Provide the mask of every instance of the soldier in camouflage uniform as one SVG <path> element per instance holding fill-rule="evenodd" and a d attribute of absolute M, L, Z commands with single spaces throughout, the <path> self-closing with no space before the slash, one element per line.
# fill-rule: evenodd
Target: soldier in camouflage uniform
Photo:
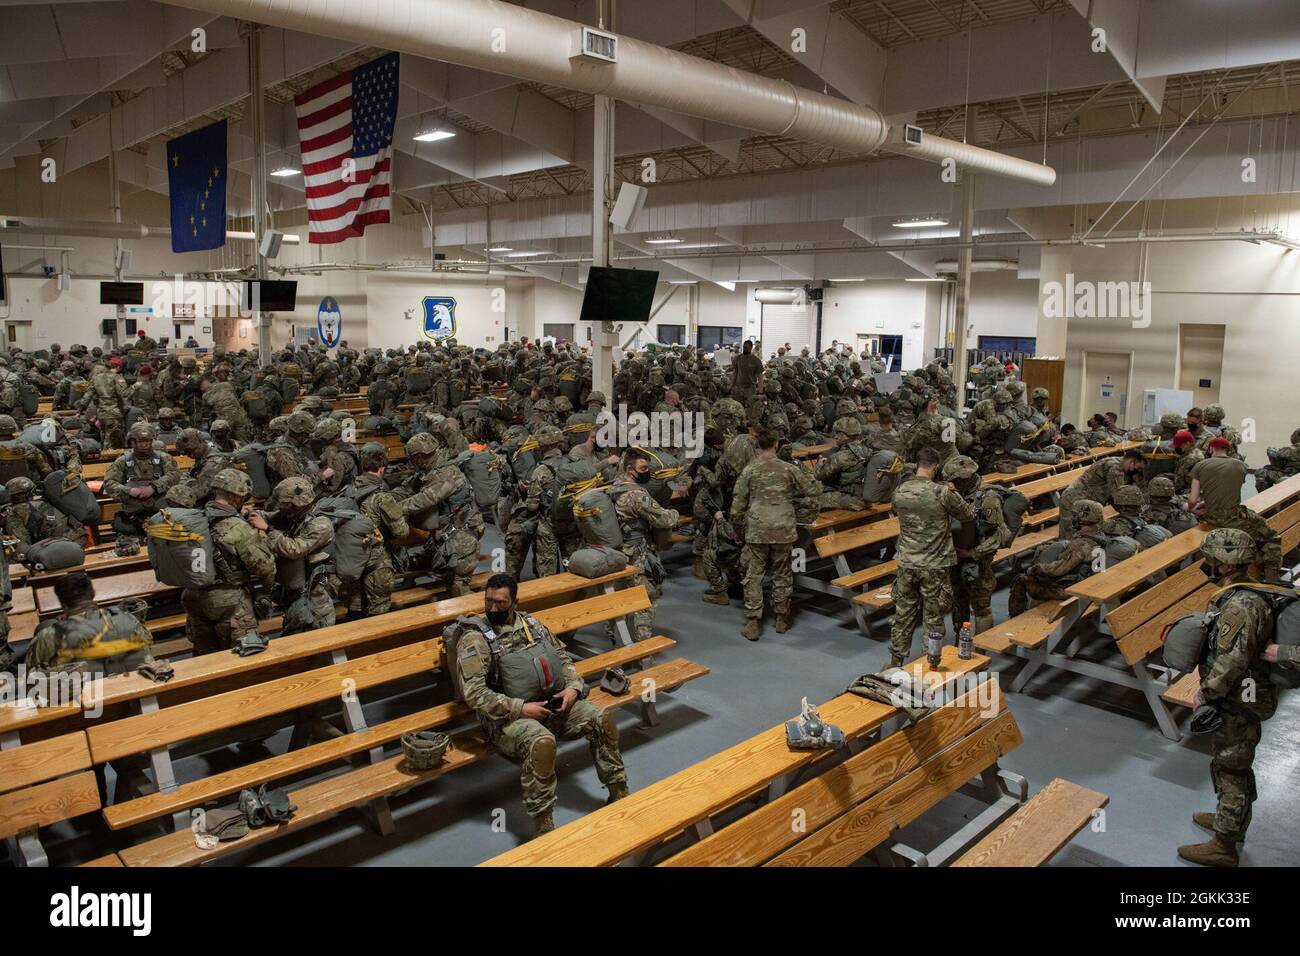
<path fill-rule="evenodd" d="M 533 469 L 526 480 L 526 497 L 513 507 L 510 522 L 505 534 L 506 558 L 506 573 L 518 579 L 531 544 L 534 557 L 534 572 L 537 578 L 555 574 L 559 572 L 559 543 L 551 524 L 551 507 L 560 491 L 556 479 L 555 468 L 562 456 L 563 436 L 556 426 L 546 425 L 537 429 L 535 433 L 540 461 Z"/>
<path fill-rule="evenodd" d="M 835 420 L 832 435 L 836 448 L 816 461 L 812 476 L 824 486 L 819 502 L 822 509 L 864 510 L 866 506 L 862 493 L 867 463 L 873 452 L 872 446 L 860 440 L 864 429 L 856 418 L 846 416 Z"/>
<path fill-rule="evenodd" d="M 792 622 L 790 602 L 793 589 L 792 547 L 797 539 L 797 525 L 815 519 L 820 495 L 820 484 L 801 466 L 777 458 L 779 436 L 770 429 L 763 429 L 757 437 L 758 457 L 744 468 L 736 482 L 731 507 L 732 523 L 745 542 L 741 560 L 744 571 L 746 622 L 741 633 L 749 641 L 758 641 L 762 631 L 764 578 L 770 573 L 772 580 L 772 604 L 777 634 L 787 632 Z"/>
<path fill-rule="evenodd" d="M 15 477 L 30 477 L 34 482 L 41 480 L 53 470 L 46 456 L 40 449 L 17 436 L 17 424 L 11 415 L 0 414 L 0 482 Z"/>
<path fill-rule="evenodd" d="M 213 479 L 223 470 L 236 467 L 231 456 L 217 449 L 205 439 L 199 429 L 187 428 L 181 431 L 176 439 L 175 447 L 178 454 L 190 457 L 193 461 L 184 482 L 192 488 L 194 496 L 200 507 L 211 493 Z"/>
<path fill-rule="evenodd" d="M 412 493 L 402 501 L 402 513 L 412 525 L 429 530 L 436 529 L 438 535 L 433 545 L 446 564 L 433 569 L 445 582 L 451 597 L 472 592 L 471 581 L 478 563 L 479 544 L 485 529 L 483 518 L 476 505 L 472 488 L 463 473 L 431 435 L 421 432 L 406 442 L 407 456 L 417 470 L 407 487 Z"/>
<path fill-rule="evenodd" d="M 181 431 L 181 427 L 177 421 L 177 412 L 169 406 L 164 406 L 158 410 L 158 419 L 155 428 L 155 439 L 163 444 L 164 448 L 174 447 L 176 439 Z"/>
<path fill-rule="evenodd" d="M 254 587 L 271 588 L 276 582 L 277 566 L 264 538 L 241 516 L 241 507 L 251 499 L 252 485 L 246 474 L 228 467 L 217 473 L 210 482 L 211 500 L 203 507 L 212 533 L 215 583 L 207 588 L 186 588 L 181 595 L 187 616 L 187 628 L 195 655 L 230 649 L 238 638 L 259 632 L 252 596 Z"/>
<path fill-rule="evenodd" d="M 901 460 L 907 460 L 907 436 L 894 427 L 894 416 L 891 408 L 883 407 L 878 414 L 878 421 L 868 432 L 868 440 L 873 449 L 893 451 Z"/>
<path fill-rule="evenodd" d="M 896 548 L 898 570 L 893 587 L 895 615 L 891 633 L 891 666 L 902 666 L 910 656 L 915 627 L 923 621 L 927 634 L 945 634 L 945 617 L 951 609 L 953 600 L 951 577 L 957 558 L 950 528 L 951 521 L 970 522 L 975 520 L 975 511 L 951 484 L 935 481 L 939 468 L 939 457 L 933 448 L 923 447 L 918 451 L 916 476 L 901 483 L 894 494 L 893 504 L 900 528 Z"/>
<path fill-rule="evenodd" d="M 1029 610 L 1030 598 L 1041 600 L 1064 600 L 1067 596 L 1065 589 L 1090 575 L 1097 568 L 1104 565 L 1104 558 L 1097 553 L 1103 551 L 1111 539 L 1101 531 L 1103 508 L 1100 503 L 1087 499 L 1073 501 L 1072 510 L 1072 524 L 1076 529 L 1055 561 L 1031 564 L 1025 573 L 1013 582 L 1009 599 L 1008 610 L 1012 618 Z"/>
<path fill-rule="evenodd" d="M 209 432 L 214 449 L 221 452 L 232 453 L 236 451 L 242 443 L 232 438 L 232 427 L 228 421 L 219 417 L 209 424 Z"/>
<path fill-rule="evenodd" d="M 107 448 L 124 448 L 125 413 L 128 402 L 128 391 L 125 381 L 115 370 L 101 368 L 91 375 L 89 388 L 78 404 L 78 409 L 84 411 L 93 400 L 101 429 L 103 446 Z"/>
<path fill-rule="evenodd" d="M 258 530 L 266 533 L 266 543 L 278 566 L 277 579 L 282 589 L 282 602 L 285 608 L 283 633 L 288 634 L 331 626 L 336 622 L 335 600 L 340 586 L 329 550 L 334 538 L 334 525 L 325 515 L 312 515 L 311 510 L 317 496 L 310 478 L 298 477 L 283 480 L 275 486 L 268 502 L 271 512 L 253 512 L 247 522 Z"/>
<path fill-rule="evenodd" d="M 143 522 L 157 512 L 163 495 L 182 478 L 171 454 L 154 449 L 156 434 L 152 424 L 138 422 L 130 428 L 129 438 L 131 447 L 109 466 L 103 478 L 102 493 L 121 502 L 122 506 L 113 519 L 113 530 L 118 535 L 119 545 L 124 553 L 138 548 L 144 537 Z"/>
<path fill-rule="evenodd" d="M 146 363 L 138 368 L 136 374 L 136 382 L 130 386 L 128 393 L 128 404 L 140 408 L 146 420 L 153 420 L 164 401 L 162 393 L 153 379 L 153 368 Z"/>
<path fill-rule="evenodd" d="M 320 480 L 319 471 L 311 457 L 311 453 L 307 443 L 316 425 L 315 418 L 308 412 L 299 409 L 287 417 L 285 435 L 266 450 L 266 465 L 269 479 L 273 485 L 292 477 L 306 477 L 315 484 Z"/>
<path fill-rule="evenodd" d="M 1177 496 L 1172 478 L 1162 475 L 1154 478 L 1147 484 L 1146 491 L 1148 503 L 1140 515 L 1145 521 L 1162 526 L 1176 534 L 1196 524 L 1196 519 L 1187 513 L 1183 506 L 1183 499 Z"/>
<path fill-rule="evenodd" d="M 652 475 L 651 463 L 644 450 L 632 449 L 623 454 L 622 473 L 608 493 L 613 502 L 624 540 L 622 550 L 638 573 L 630 582 L 630 586 L 645 585 L 652 602 L 651 608 L 632 615 L 635 641 L 642 641 L 651 637 L 655 609 L 654 603 L 660 595 L 665 573 L 659 558 L 655 532 L 666 532 L 676 527 L 679 517 L 677 510 L 663 508 L 650 495 L 645 487 Z M 606 633 L 614 632 L 611 626 Z"/>
<path fill-rule="evenodd" d="M 1125 484 L 1137 484 L 1145 470 L 1145 461 L 1141 452 L 1132 448 L 1121 457 L 1110 456 L 1099 460 L 1086 467 L 1083 473 L 1060 493 L 1058 505 L 1058 538 L 1067 540 L 1076 533 L 1073 518 L 1075 503 L 1082 500 L 1094 501 L 1103 506 L 1110 504 L 1116 489 Z"/>
<path fill-rule="evenodd" d="M 477 714 L 486 736 L 501 754 L 520 763 L 524 807 L 532 819 L 535 837 L 554 829 L 553 808 L 556 798 L 556 739 L 588 739 L 600 781 L 609 791 L 608 803 L 628 796 L 627 776 L 619 746 L 618 732 L 611 716 L 585 700 L 585 685 L 560 641 L 540 622 L 516 608 L 517 584 L 509 575 L 497 574 L 488 581 L 484 597 L 485 615 L 455 625 L 461 633 L 456 643 L 457 670 L 463 683 L 465 701 Z M 542 642 L 559 668 L 561 711 L 548 710 L 543 701 L 527 700 L 506 692 L 501 661 L 514 653 L 528 652 Z M 480 630 L 481 626 L 495 634 L 492 643 Z"/>
<path fill-rule="evenodd" d="M 1184 494 L 1190 490 L 1191 482 L 1191 474 L 1197 463 L 1205 459 L 1207 453 L 1196 447 L 1191 431 L 1181 430 L 1174 435 L 1171 441 L 1176 457 L 1174 468 L 1170 475 L 1177 493 Z"/>
<path fill-rule="evenodd" d="M 1000 489 L 983 486 L 976 461 L 966 456 L 954 456 L 942 467 L 942 476 L 973 507 L 975 514 L 971 547 L 965 548 L 958 542 L 954 541 L 958 563 L 953 567 L 953 615 L 954 631 L 958 630 L 963 622 L 972 621 L 977 634 L 992 628 L 994 623 L 990 601 L 997 586 L 993 566 L 996 553 L 1010 544 L 1015 537 L 1004 516 Z"/>
<path fill-rule="evenodd" d="M 362 473 L 340 493 L 354 501 L 359 511 L 373 523 L 383 537 L 384 547 L 371 548 L 371 556 L 362 577 L 360 589 L 340 596 L 347 602 L 349 616 L 373 616 L 390 611 L 394 579 L 392 552 L 394 541 L 408 537 L 410 529 L 400 501 L 388 488 L 384 478 L 388 462 L 386 446 L 371 442 L 361 448 L 360 459 Z"/>
<path fill-rule="evenodd" d="M 341 489 L 352 483 L 358 473 L 357 460 L 354 452 L 342 439 L 342 428 L 338 420 L 331 418 L 322 418 L 316 424 L 312 434 L 313 440 L 323 442 L 324 446 L 317 459 L 319 467 L 319 475 L 322 493 L 326 495 L 335 495 Z"/>
<path fill-rule="evenodd" d="M 940 469 L 949 460 L 958 454 L 955 442 L 958 425 L 953 419 L 947 418 L 939 413 L 939 396 L 931 394 L 926 400 L 923 411 L 907 432 L 908 458 L 914 460 L 921 448 L 930 448 L 935 452 L 939 460 Z"/>
<path fill-rule="evenodd" d="M 25 663 L 29 670 L 47 673 L 83 673 L 97 676 L 130 673 L 150 659 L 152 637 L 141 621 L 117 608 L 110 610 L 100 608 L 96 603 L 93 582 L 84 572 L 72 572 L 55 578 L 54 590 L 61 606 L 60 616 L 40 622 L 25 655 Z"/>
<path fill-rule="evenodd" d="M 1267 453 L 1270 464 L 1255 471 L 1255 490 L 1260 492 L 1290 477 L 1300 474 L 1300 428 L 1291 433 L 1288 446 L 1280 448 L 1268 447 Z"/>
<path fill-rule="evenodd" d="M 1209 842 L 1178 847 L 1179 857 L 1203 865 L 1232 868 L 1239 863 L 1237 844 L 1245 840 L 1257 794 L 1253 763 L 1262 734 L 1262 723 L 1272 716 L 1277 706 L 1276 690 L 1270 678 L 1268 657 L 1279 658 L 1276 646 L 1266 647 L 1274 627 L 1273 612 L 1266 598 L 1246 587 L 1231 587 L 1251 583 L 1249 568 L 1257 559 L 1254 544 L 1247 533 L 1236 529 L 1218 529 L 1207 533 L 1200 548 L 1205 561 L 1213 565 L 1215 582 L 1221 590 L 1212 597 L 1206 617 L 1209 636 L 1206 659 L 1199 667 L 1200 687 L 1194 703 L 1214 707 L 1224 721 L 1212 739 L 1211 777 L 1217 799 L 1216 811 L 1193 813 L 1193 823 L 1215 834 Z"/>

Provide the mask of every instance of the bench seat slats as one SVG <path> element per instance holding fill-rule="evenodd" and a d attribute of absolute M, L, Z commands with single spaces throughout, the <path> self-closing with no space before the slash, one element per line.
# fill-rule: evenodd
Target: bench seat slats
<path fill-rule="evenodd" d="M 0 751 L 0 792 L 11 791 L 70 773 L 90 769 L 92 765 L 85 733 L 79 731 L 30 743 L 11 749 Z"/>
<path fill-rule="evenodd" d="M 97 810 L 101 804 L 95 774 L 89 770 L 69 776 L 63 777 L 0 795 L 0 838 L 10 837 L 29 829 L 35 829 Z"/>
<path fill-rule="evenodd" d="M 1043 865 L 1060 851 L 1093 817 L 1094 812 L 1106 806 L 1110 800 L 1108 796 L 1057 777 L 952 865 L 958 867 L 1035 867 Z"/>
<path fill-rule="evenodd" d="M 1199 673 L 1191 672 L 1180 677 L 1160 697 L 1168 703 L 1190 709 L 1195 709 L 1195 696 L 1200 688 Z"/>

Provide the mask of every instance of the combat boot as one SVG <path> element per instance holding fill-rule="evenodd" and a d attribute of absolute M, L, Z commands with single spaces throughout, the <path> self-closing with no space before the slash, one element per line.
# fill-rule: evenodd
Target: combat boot
<path fill-rule="evenodd" d="M 791 610 L 788 604 L 774 608 L 775 620 L 775 631 L 778 633 L 784 633 L 790 629 L 792 620 Z"/>
<path fill-rule="evenodd" d="M 553 818 L 553 810 L 548 809 L 532 817 L 534 829 L 533 837 L 535 838 L 551 831 L 555 829 Z"/>
<path fill-rule="evenodd" d="M 755 618 L 749 618 L 741 631 L 742 636 L 750 641 L 758 641 L 762 630 L 762 623 L 761 619 Z"/>
<path fill-rule="evenodd" d="M 892 667 L 903 668 L 907 660 L 902 656 L 896 655 L 891 653 L 889 667 L 894 668 Z"/>
<path fill-rule="evenodd" d="M 1185 845 L 1178 848 L 1178 856 L 1191 862 L 1206 866 L 1230 868 L 1238 866 L 1239 860 L 1238 853 L 1234 842 L 1216 833 L 1210 841 L 1200 844 Z"/>
<path fill-rule="evenodd" d="M 1194 824 L 1210 832 L 1214 832 L 1214 824 L 1216 816 L 1215 812 L 1212 811 L 1208 812 L 1197 812 L 1192 814 L 1192 820 Z"/>
<path fill-rule="evenodd" d="M 628 796 L 630 792 L 628 785 L 625 783 L 612 785 L 608 788 L 609 793 L 605 804 L 611 804 Z"/>
<path fill-rule="evenodd" d="M 725 592 L 719 592 L 705 591 L 701 597 L 704 602 L 722 606 L 729 606 L 730 602 L 729 595 Z"/>

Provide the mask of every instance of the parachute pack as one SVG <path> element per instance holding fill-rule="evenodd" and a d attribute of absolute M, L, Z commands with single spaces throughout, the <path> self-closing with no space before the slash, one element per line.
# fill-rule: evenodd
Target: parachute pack
<path fill-rule="evenodd" d="M 1217 621 L 1217 613 L 1184 615 L 1166 627 L 1162 635 L 1164 660 L 1167 666 L 1180 673 L 1192 672 L 1208 659 L 1209 643 Z M 1300 595 L 1290 588 L 1256 583 L 1243 582 L 1215 592 L 1212 601 L 1229 589 L 1245 589 L 1264 597 L 1270 607 L 1272 624 L 1270 633 L 1260 644 L 1275 643 L 1286 646 L 1300 645 Z M 1292 689 L 1300 685 L 1300 672 L 1281 665 L 1270 665 L 1270 681 L 1280 687 Z"/>
<path fill-rule="evenodd" d="M 465 476 L 473 491 L 475 503 L 481 511 L 487 511 L 495 507 L 502 494 L 502 458 L 483 445 L 475 444 L 457 457 L 456 462 Z"/>
<path fill-rule="evenodd" d="M 904 472 L 905 463 L 896 453 L 883 449 L 874 452 L 866 462 L 862 491 L 862 499 L 869 504 L 890 502 Z"/>
<path fill-rule="evenodd" d="M 162 583 L 173 587 L 190 588 L 207 588 L 215 584 L 214 547 L 210 525 L 203 510 L 180 508 L 163 508 L 143 522 L 149 559 L 158 580 Z"/>
<path fill-rule="evenodd" d="M 44 499 L 64 514 L 83 524 L 96 525 L 101 519 L 101 505 L 79 473 L 57 470 L 49 473 L 43 480 Z"/>
<path fill-rule="evenodd" d="M 588 547 L 600 546 L 617 550 L 623 546 L 624 539 L 613 501 L 604 488 L 591 488 L 577 495 L 573 502 L 573 513 L 579 532 Z"/>
<path fill-rule="evenodd" d="M 334 528 L 334 536 L 330 548 L 336 574 L 346 585 L 354 585 L 361 580 L 369 562 L 373 546 L 383 546 L 381 534 L 372 521 L 359 511 L 356 500 L 350 496 L 339 495 L 320 499 L 313 507 L 312 514 L 329 518 Z"/>

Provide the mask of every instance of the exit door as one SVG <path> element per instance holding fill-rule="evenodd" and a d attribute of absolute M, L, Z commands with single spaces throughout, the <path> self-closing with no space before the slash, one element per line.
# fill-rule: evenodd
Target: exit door
<path fill-rule="evenodd" d="M 1084 352 L 1084 389 L 1080 406 L 1080 417 L 1085 419 L 1095 413 L 1115 412 L 1120 426 L 1127 426 L 1126 414 L 1128 409 L 1132 358 L 1131 353 L 1090 352 Z"/>
<path fill-rule="evenodd" d="M 1201 408 L 1219 401 L 1226 327 L 1222 325 L 1196 324 L 1180 324 L 1179 359 L 1179 388 L 1193 392 L 1194 405 Z"/>

